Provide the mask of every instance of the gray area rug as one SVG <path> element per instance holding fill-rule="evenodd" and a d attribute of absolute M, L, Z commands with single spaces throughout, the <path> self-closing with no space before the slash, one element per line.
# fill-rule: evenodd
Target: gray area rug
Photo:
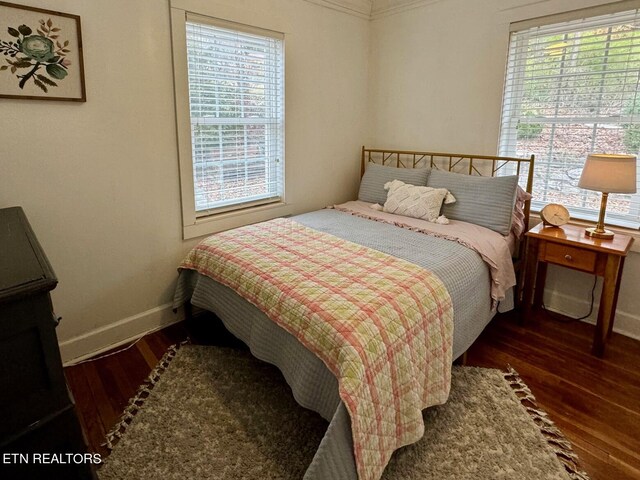
<path fill-rule="evenodd" d="M 121 422 L 108 436 L 107 445 L 114 449 L 98 472 L 101 480 L 151 478 L 176 479 L 193 478 L 238 479 L 301 479 L 324 434 L 327 424 L 320 416 L 297 405 L 279 370 L 258 360 L 245 351 L 214 347 L 185 345 L 178 349 L 171 349 L 126 409 Z M 506 374 L 497 370 L 455 366 L 452 376 L 451 397 L 445 405 L 428 409 L 424 414 L 427 432 L 422 440 L 395 453 L 383 476 L 384 480 L 414 479 L 427 480 L 471 479 L 478 480 L 511 479 L 546 479 L 550 480 L 587 479 L 586 475 L 577 471 L 574 456 L 568 443 L 535 404 L 535 400 L 515 372 Z"/>

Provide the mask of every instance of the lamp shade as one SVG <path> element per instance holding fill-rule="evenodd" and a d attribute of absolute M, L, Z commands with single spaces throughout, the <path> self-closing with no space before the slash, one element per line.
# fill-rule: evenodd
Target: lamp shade
<path fill-rule="evenodd" d="M 613 193 L 635 193 L 637 184 L 636 171 L 636 156 L 632 155 L 594 154 L 589 154 L 584 166 L 578 185 L 580 188 L 602 192 Z"/>

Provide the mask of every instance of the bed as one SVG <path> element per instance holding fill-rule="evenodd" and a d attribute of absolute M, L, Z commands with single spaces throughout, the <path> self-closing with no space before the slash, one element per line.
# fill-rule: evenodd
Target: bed
<path fill-rule="evenodd" d="M 450 374 L 451 361 L 463 355 L 498 311 L 510 310 L 518 296 L 515 279 L 522 249 L 520 238 L 528 219 L 530 194 L 532 187 L 534 158 L 518 158 L 363 148 L 361 157 L 362 179 L 359 200 L 308 213 L 230 233 L 227 242 L 235 252 L 242 239 L 265 234 L 266 224 L 277 233 L 269 238 L 269 248 L 289 250 L 285 235 L 302 235 L 303 243 L 316 241 L 316 235 L 327 245 L 327 240 L 355 250 L 335 263 L 343 263 L 359 255 L 358 246 L 370 256 L 364 262 L 370 267 L 376 262 L 382 262 L 371 275 L 378 278 L 387 264 L 407 269 L 408 275 L 429 273 L 430 280 L 446 289 L 432 311 L 452 317 L 452 332 L 445 332 L 437 324 L 424 329 L 431 345 L 436 337 L 448 338 L 437 363 L 447 362 L 433 373 L 434 377 Z M 368 450 L 362 450 L 361 424 L 356 422 L 356 409 L 344 389 L 346 382 L 333 365 L 307 338 L 308 325 L 296 332 L 258 298 L 264 291 L 262 285 L 241 290 L 231 281 L 197 265 L 193 262 L 182 263 L 173 306 L 191 305 L 213 312 L 230 332 L 247 344 L 256 357 L 280 368 L 298 404 L 318 413 L 329 422 L 326 433 L 305 475 L 304 479 L 379 479 L 388 457 L 376 456 L 377 467 L 365 470 Z M 423 175 L 426 169 L 428 177 L 414 182 L 444 182 L 457 199 L 458 205 L 441 207 L 453 218 L 447 225 L 441 218 L 435 223 L 382 211 L 373 201 L 382 197 L 381 184 L 389 175 L 413 181 L 410 175 Z M 515 192 L 494 198 L 504 172 L 523 187 L 521 195 Z M 270 252 L 256 251 L 250 265 L 237 269 L 239 279 L 258 264 L 268 271 Z M 487 195 L 495 205 L 478 214 L 479 192 L 491 190 Z M 495 228 L 493 214 L 505 215 L 502 203 L 506 203 L 510 216 L 507 232 L 504 224 Z M 423 407 L 444 402 L 448 393 L 446 386 Z M 408 297 L 415 296 L 415 282 L 406 282 Z M 332 263 L 324 263 L 321 273 L 334 269 Z M 420 368 L 416 371 L 428 375 L 431 367 Z M 459 220 L 472 218 L 485 226 Z M 390 450 L 407 443 L 406 436 Z M 384 431 L 378 430 L 376 439 L 383 438 Z M 410 442 L 423 433 L 413 432 Z M 274 309 L 285 300 L 273 302 Z M 378 294 L 385 295 L 386 285 Z"/>

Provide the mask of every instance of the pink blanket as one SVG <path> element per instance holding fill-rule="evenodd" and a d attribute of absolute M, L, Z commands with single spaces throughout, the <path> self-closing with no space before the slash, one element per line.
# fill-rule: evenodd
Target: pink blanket
<path fill-rule="evenodd" d="M 495 304 L 504 299 L 507 291 L 517 283 L 508 241 L 508 238 L 486 228 L 470 223 L 452 220 L 446 225 L 431 223 L 424 220 L 387 213 L 375 210 L 370 207 L 370 203 L 359 201 L 352 201 L 332 207 L 338 210 L 358 216 L 398 226 L 430 235 L 455 241 L 477 252 L 490 269 L 491 281 L 491 296 Z"/>

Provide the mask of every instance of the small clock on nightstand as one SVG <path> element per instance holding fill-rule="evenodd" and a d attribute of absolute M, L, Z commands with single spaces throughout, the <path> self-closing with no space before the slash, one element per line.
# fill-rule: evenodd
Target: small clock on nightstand
<path fill-rule="evenodd" d="M 540 212 L 540 216 L 543 221 L 545 225 L 555 226 L 558 227 L 567 224 L 570 218 L 569 212 L 563 205 L 554 203 L 550 203 L 544 207 Z"/>

